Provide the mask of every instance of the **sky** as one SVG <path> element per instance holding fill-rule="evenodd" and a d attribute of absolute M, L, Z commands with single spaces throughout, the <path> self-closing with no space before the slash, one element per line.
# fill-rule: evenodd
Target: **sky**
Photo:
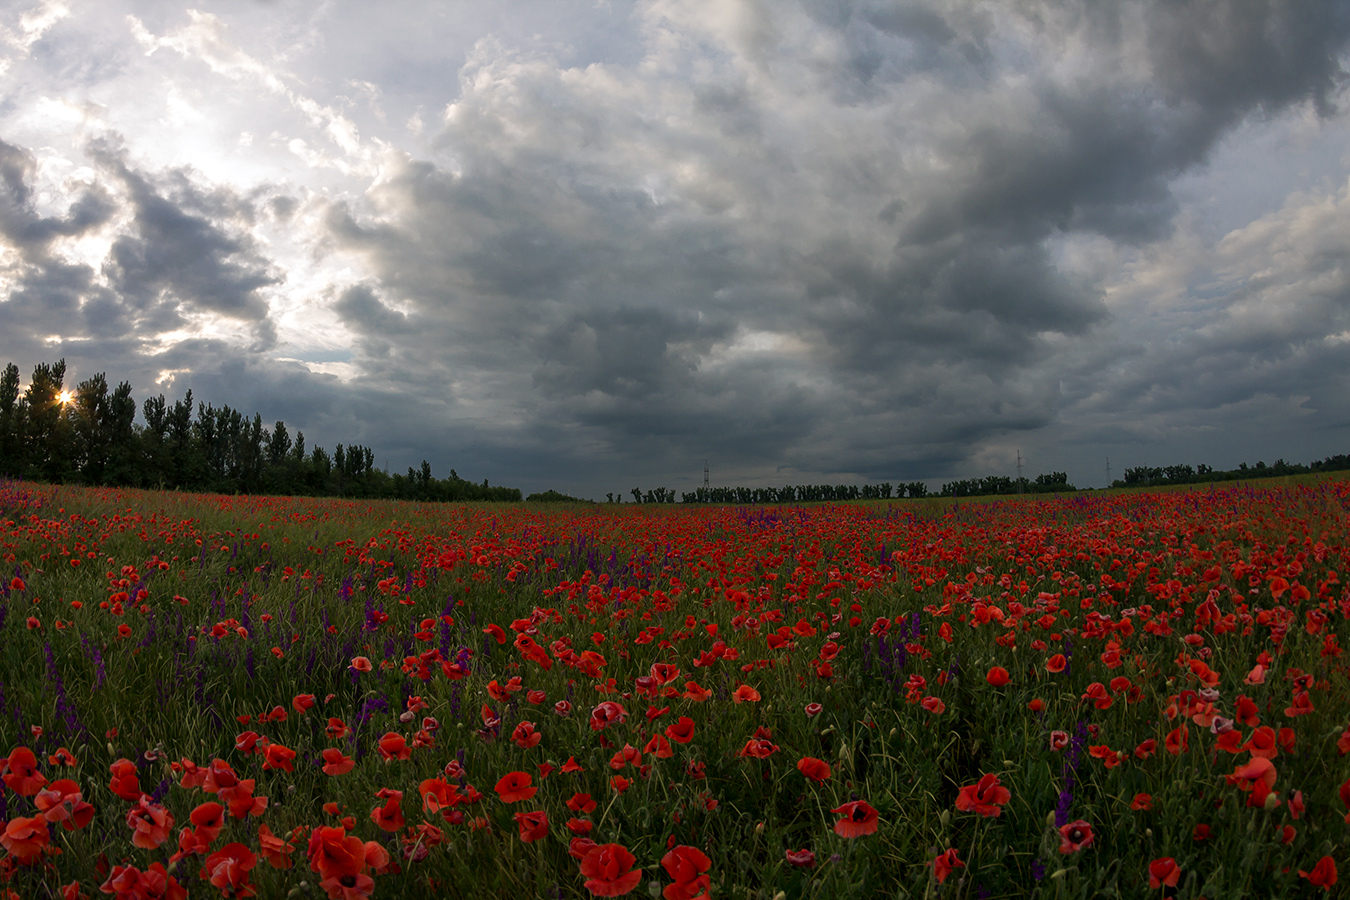
<path fill-rule="evenodd" d="M 192 396 L 304 432 L 308 445 L 367 444 L 391 473 L 430 461 L 434 474 L 589 497 L 701 485 L 706 460 L 713 486 L 942 481 L 1060 471 L 1085 488 L 1139 465 L 1305 462 L 1350 451 L 1350 10 L 1348 0 L 510 0 L 228 0 L 0 0 L 0 363 L 67 362 L 69 386 L 96 373 L 131 384 L 136 398 Z"/>

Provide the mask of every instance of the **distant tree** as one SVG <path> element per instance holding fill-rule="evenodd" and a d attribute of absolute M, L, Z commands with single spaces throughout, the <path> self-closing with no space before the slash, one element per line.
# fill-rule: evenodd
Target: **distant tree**
<path fill-rule="evenodd" d="M 19 369 L 13 362 L 7 364 L 0 378 L 0 475 L 16 477 L 22 474 L 25 461 L 24 446 L 24 426 L 26 418 L 26 410 L 19 395 Z"/>

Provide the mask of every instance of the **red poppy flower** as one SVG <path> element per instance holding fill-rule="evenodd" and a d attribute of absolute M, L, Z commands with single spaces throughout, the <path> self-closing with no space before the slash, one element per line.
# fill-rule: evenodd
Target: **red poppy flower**
<path fill-rule="evenodd" d="M 531 749 L 542 741 L 542 734 L 536 731 L 534 723 L 525 721 L 518 724 L 511 735 L 511 740 L 523 749 Z"/>
<path fill-rule="evenodd" d="M 120 759 L 109 765 L 112 776 L 109 786 L 113 793 L 124 800 L 137 801 L 141 795 L 138 777 L 134 763 L 126 759 Z"/>
<path fill-rule="evenodd" d="M 1329 856 L 1323 856 L 1310 873 L 1300 869 L 1298 875 L 1308 880 L 1312 885 L 1321 887 L 1327 892 L 1338 880 L 1337 870 L 1333 859 Z"/>
<path fill-rule="evenodd" d="M 1134 754 L 1138 759 L 1146 759 L 1153 755 L 1156 751 L 1156 740 L 1150 738 L 1140 743 L 1135 749 Z"/>
<path fill-rule="evenodd" d="M 667 759 L 673 757 L 674 753 L 666 737 L 659 733 L 652 736 L 641 752 L 654 755 L 659 759 Z"/>
<path fill-rule="evenodd" d="M 499 645 L 503 645 L 507 642 L 507 637 L 504 630 L 498 625 L 494 624 L 490 624 L 483 629 L 483 633 L 491 635 Z"/>
<path fill-rule="evenodd" d="M 151 803 L 148 796 L 142 796 L 136 805 L 127 812 L 126 823 L 133 831 L 132 841 L 134 845 L 143 849 L 156 849 L 168 839 L 174 825 L 174 819 L 170 812 L 159 804 Z"/>
<path fill-rule="evenodd" d="M 39 815 L 38 817 L 15 817 L 8 822 L 0 833 L 0 844 L 17 862 L 24 863 L 32 861 L 42 854 L 49 843 L 49 835 L 46 821 Z"/>
<path fill-rule="evenodd" d="M 956 848 L 951 848 L 943 853 L 937 855 L 932 861 L 935 876 L 939 884 L 944 883 L 946 878 L 957 868 L 965 867 L 965 863 L 958 859 Z"/>
<path fill-rule="evenodd" d="M 527 772 L 513 771 L 502 777 L 496 784 L 495 789 L 502 801 L 506 803 L 513 803 L 531 799 L 537 792 L 537 788 L 531 786 L 532 778 Z"/>
<path fill-rule="evenodd" d="M 257 858 L 247 846 L 241 843 L 235 842 L 227 845 L 208 857 L 200 873 L 200 877 L 207 880 L 225 896 L 238 898 L 255 896 L 256 892 L 250 883 L 249 873 L 256 864 Z"/>
<path fill-rule="evenodd" d="M 977 783 L 961 788 L 955 803 L 957 809 L 961 811 L 973 811 L 987 817 L 997 817 L 1001 812 L 1001 806 L 1010 800 L 1011 794 L 1008 789 L 1000 785 L 998 777 L 993 774 L 985 774 Z"/>
<path fill-rule="evenodd" d="M 363 656 L 356 656 L 351 661 L 350 668 L 356 672 L 365 673 L 372 671 L 372 665 L 370 660 Z"/>
<path fill-rule="evenodd" d="M 806 777 L 818 783 L 822 783 L 830 777 L 832 770 L 828 763 L 813 757 L 803 757 L 797 764 L 799 771 Z"/>
<path fill-rule="evenodd" d="M 1165 885 L 1169 887 L 1175 887 L 1178 882 L 1181 870 L 1173 857 L 1165 857 L 1151 861 L 1149 865 L 1149 885 L 1150 889 L 1156 889 Z"/>
<path fill-rule="evenodd" d="M 75 781 L 68 779 L 58 779 L 36 794 L 34 798 L 35 806 L 46 822 L 53 824 L 59 823 L 67 830 L 74 830 L 85 827 L 92 819 L 95 811 L 94 807 L 83 800 L 81 789 Z"/>
<path fill-rule="evenodd" d="M 568 809 L 574 812 L 586 814 L 592 812 L 597 808 L 597 804 L 589 793 L 576 793 L 566 803 Z"/>
<path fill-rule="evenodd" d="M 378 741 L 377 748 L 382 758 L 387 762 L 395 760 L 403 761 L 410 758 L 411 750 L 408 746 L 404 736 L 395 732 L 387 732 Z"/>
<path fill-rule="evenodd" d="M 733 692 L 732 697 L 733 701 L 737 703 L 748 702 L 758 702 L 761 698 L 760 692 L 748 685 L 742 684 Z"/>
<path fill-rule="evenodd" d="M 1057 674 L 1063 672 L 1067 664 L 1067 660 L 1063 654 L 1055 654 L 1046 661 L 1045 667 L 1048 672 Z"/>
<path fill-rule="evenodd" d="M 322 770 L 326 775 L 333 776 L 341 775 L 351 771 L 355 765 L 355 760 L 347 756 L 337 749 L 333 748 L 328 748 L 322 751 L 324 762 Z"/>
<path fill-rule="evenodd" d="M 1000 666 L 993 666 L 988 671 L 986 677 L 987 683 L 994 687 L 1001 687 L 1007 684 L 1010 677 L 1008 671 L 1004 668 Z"/>
<path fill-rule="evenodd" d="M 661 865 L 674 883 L 665 887 L 662 893 L 665 900 L 698 900 L 709 896 L 710 878 L 706 873 L 712 862 L 703 852 L 692 846 L 680 845 L 670 849 L 661 860 Z"/>
<path fill-rule="evenodd" d="M 1165 747 L 1168 752 L 1173 755 L 1177 755 L 1188 750 L 1189 745 L 1188 734 L 1188 726 L 1184 724 L 1168 733 L 1165 739 Z"/>
<path fill-rule="evenodd" d="M 1137 793 L 1133 799 L 1131 806 L 1132 810 L 1141 811 L 1150 811 L 1152 807 L 1152 799 L 1150 794 L 1144 793 Z"/>
<path fill-rule="evenodd" d="M 834 831 L 843 838 L 854 838 L 875 833 L 878 827 L 878 812 L 865 801 L 857 800 L 845 804 L 831 811 L 844 816 L 834 824 Z"/>
<path fill-rule="evenodd" d="M 25 582 L 18 576 L 13 576 L 10 583 L 10 588 L 12 591 L 19 592 L 26 590 Z"/>
<path fill-rule="evenodd" d="M 287 772 L 293 772 L 293 761 L 297 755 L 295 751 L 282 745 L 273 743 L 268 745 L 264 753 L 264 770 L 270 770 L 275 769 Z"/>
<path fill-rule="evenodd" d="M 663 733 L 672 741 L 682 744 L 690 743 L 695 732 L 695 722 L 687 716 L 681 716 L 678 721 L 668 726 Z"/>
<path fill-rule="evenodd" d="M 384 805 L 373 808 L 370 815 L 371 821 L 386 832 L 395 832 L 401 830 L 406 823 L 401 808 L 402 792 L 390 789 L 381 789 L 376 796 L 385 800 Z"/>
<path fill-rule="evenodd" d="M 295 849 L 293 844 L 273 834 L 267 824 L 261 823 L 258 832 L 259 848 L 266 861 L 275 869 L 283 870 L 291 868 L 294 862 L 291 856 Z"/>
<path fill-rule="evenodd" d="M 521 841 L 527 843 L 539 840 L 547 836 L 548 832 L 548 821 L 547 814 L 543 811 L 517 813 L 513 817 L 518 826 Z"/>
<path fill-rule="evenodd" d="M 823 711 L 823 706 L 817 702 L 813 702 L 806 705 L 804 709 L 805 712 L 808 717 L 814 717 Z"/>
<path fill-rule="evenodd" d="M 803 849 L 795 851 L 789 849 L 785 851 L 786 861 L 795 867 L 804 868 L 809 868 L 814 867 L 816 860 L 814 852 L 804 847 Z"/>
<path fill-rule="evenodd" d="M 590 851 L 598 846 L 594 841 L 587 837 L 583 836 L 577 836 L 570 839 L 568 849 L 568 854 L 579 861 L 585 858 Z"/>
<path fill-rule="evenodd" d="M 21 746 L 12 750 L 7 759 L 1 761 L 0 769 L 3 773 L 0 777 L 4 784 L 20 796 L 27 797 L 34 796 L 47 782 L 46 777 L 36 770 L 37 759 L 32 750 L 27 747 Z M 126 799 L 136 799 L 139 795 L 139 789 L 136 796 Z"/>
<path fill-rule="evenodd" d="M 604 701 L 596 706 L 591 712 L 590 721 L 591 730 L 599 731 L 611 724 L 622 723 L 626 716 L 626 711 L 621 705 L 613 701 Z"/>
<path fill-rule="evenodd" d="M 581 874 L 587 878 L 584 885 L 593 895 L 607 897 L 619 896 L 629 893 L 641 882 L 642 872 L 632 868 L 637 859 L 621 844 L 611 843 L 592 847 L 580 863 Z"/>
<path fill-rule="evenodd" d="M 312 830 L 307 850 L 311 870 L 319 874 L 321 879 L 337 879 L 357 875 L 365 867 L 365 847 L 363 842 L 340 826 L 330 827 L 319 826 Z"/>
<path fill-rule="evenodd" d="M 293 697 L 292 704 L 293 709 L 298 713 L 303 714 L 313 707 L 317 701 L 316 695 L 302 693 Z"/>
<path fill-rule="evenodd" d="M 642 752 L 626 743 L 624 747 L 613 756 L 610 762 L 611 768 L 617 771 L 623 768 L 627 765 L 632 765 L 636 767 L 641 766 L 641 762 Z"/>
<path fill-rule="evenodd" d="M 712 696 L 712 692 L 701 687 L 697 682 L 691 681 L 686 681 L 685 688 L 684 697 L 697 702 L 704 702 Z"/>
<path fill-rule="evenodd" d="M 739 752 L 737 756 L 744 757 L 751 757 L 761 759 L 767 758 L 780 748 L 768 740 L 764 740 L 750 739 L 746 744 Z"/>

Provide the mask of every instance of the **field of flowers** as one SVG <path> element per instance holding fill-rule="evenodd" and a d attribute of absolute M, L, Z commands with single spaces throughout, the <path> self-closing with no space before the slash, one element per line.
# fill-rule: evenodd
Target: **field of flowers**
<path fill-rule="evenodd" d="M 0 482 L 0 888 L 10 897 L 705 897 L 1284 897 L 1333 895 L 1350 833 L 1350 693 L 1347 682 L 1350 481 L 960 504 L 932 501 L 756 508 L 454 506 L 89 490 Z"/>

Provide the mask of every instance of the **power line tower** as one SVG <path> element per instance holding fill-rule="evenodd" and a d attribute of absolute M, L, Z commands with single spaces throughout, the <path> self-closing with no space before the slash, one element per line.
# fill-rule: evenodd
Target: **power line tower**
<path fill-rule="evenodd" d="M 706 458 L 703 474 L 703 490 L 707 492 L 710 488 L 708 460 Z"/>
<path fill-rule="evenodd" d="M 1016 466 L 1017 470 L 1017 491 L 1019 494 L 1023 493 L 1023 479 L 1022 475 L 1023 467 L 1022 461 L 1020 455 L 1020 449 L 1017 452 L 1017 462 Z"/>

